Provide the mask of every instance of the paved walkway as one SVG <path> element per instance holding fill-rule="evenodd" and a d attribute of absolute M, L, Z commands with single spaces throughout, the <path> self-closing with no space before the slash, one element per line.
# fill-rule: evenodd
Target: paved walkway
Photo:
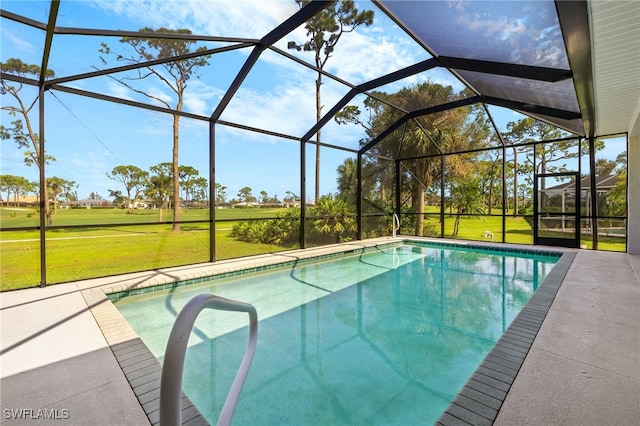
<path fill-rule="evenodd" d="M 502 426 L 522 425 L 639 425 L 640 419 L 640 257 L 614 253 L 579 251 L 565 279 L 522 367 L 494 423 Z"/>
<path fill-rule="evenodd" d="M 640 257 L 617 253 L 579 251 L 527 357 L 496 419 L 497 425 L 568 425 L 637 424 L 640 414 Z M 1 424 L 14 425 L 60 424 L 69 425 L 143 425 L 149 423 L 93 316 L 82 291 L 114 283 L 114 277 L 8 292 L 0 294 L 0 399 L 2 411 Z M 126 279 L 141 282 L 157 279 L 158 272 L 130 274 Z M 185 272 L 192 274 L 196 266 L 163 271 L 170 276 Z"/>

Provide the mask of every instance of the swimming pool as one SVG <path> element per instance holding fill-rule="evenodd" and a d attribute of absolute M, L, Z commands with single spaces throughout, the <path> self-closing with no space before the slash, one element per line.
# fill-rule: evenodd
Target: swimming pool
<path fill-rule="evenodd" d="M 433 423 L 447 406 L 556 262 L 559 256 L 520 254 L 441 246 L 408 244 L 299 265 L 275 271 L 222 279 L 200 284 L 121 298 L 114 303 L 157 358 L 162 359 L 169 331 L 178 312 L 193 296 L 206 292 L 255 304 L 261 319 L 257 352 L 234 417 L 234 424 L 390 424 Z M 184 391 L 210 422 L 214 424 L 244 350 L 247 337 L 246 314 L 204 312 L 198 320 L 191 339 L 185 368 Z"/>

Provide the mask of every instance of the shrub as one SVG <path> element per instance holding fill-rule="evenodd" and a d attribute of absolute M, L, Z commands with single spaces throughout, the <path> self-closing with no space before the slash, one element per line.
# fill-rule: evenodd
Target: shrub
<path fill-rule="evenodd" d="M 307 233 L 307 241 L 311 244 L 328 244 L 338 242 L 350 241 L 354 238 L 357 227 L 355 212 L 347 203 L 330 195 L 325 195 L 319 199 L 315 206 L 307 208 L 307 216 L 311 218 L 312 224 Z M 289 246 L 296 243 L 298 238 L 300 209 L 292 208 L 281 214 L 274 220 L 262 220 L 238 223 L 232 227 L 231 236 L 241 241 Z"/>
<path fill-rule="evenodd" d="M 232 227 L 231 236 L 241 241 L 256 243 L 283 245 L 287 246 L 296 243 L 298 232 L 297 222 L 299 221 L 300 209 L 292 208 L 285 212 L 278 215 L 277 219 L 273 220 L 245 221 L 236 224 Z"/>

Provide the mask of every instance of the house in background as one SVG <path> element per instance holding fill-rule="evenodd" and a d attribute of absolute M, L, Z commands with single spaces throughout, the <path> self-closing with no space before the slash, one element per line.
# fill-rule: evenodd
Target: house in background
<path fill-rule="evenodd" d="M 37 208 L 39 205 L 40 198 L 37 196 L 23 196 L 19 195 L 16 197 L 12 197 L 8 200 L 1 200 L 0 203 L 1 206 L 12 207 Z"/>
<path fill-rule="evenodd" d="M 581 215 L 588 218 L 581 221 L 581 232 L 588 235 L 592 233 L 593 225 L 590 219 L 594 204 L 597 212 L 602 212 L 608 216 L 615 216 L 616 211 L 625 211 L 626 205 L 616 206 L 619 202 L 612 191 L 616 188 L 620 188 L 626 191 L 626 180 L 624 176 L 614 175 L 595 176 L 595 202 L 592 196 L 591 185 L 591 178 L 587 176 L 581 178 L 579 183 Z M 564 213 L 575 210 L 576 196 L 576 181 L 571 181 L 540 190 L 541 194 L 545 200 L 545 210 L 554 211 L 559 214 L 556 218 L 550 216 L 543 219 L 548 222 L 556 219 L 562 222 L 561 227 L 564 231 L 567 225 Z M 599 235 L 624 237 L 626 227 L 625 222 L 622 217 L 619 221 L 610 219 L 599 221 L 598 230 Z M 573 228 L 573 223 L 569 226 Z"/>
<path fill-rule="evenodd" d="M 111 206 L 111 201 L 104 199 L 84 199 L 80 200 L 77 200 L 68 204 L 75 207 L 90 209 L 93 208 L 103 208 Z"/>

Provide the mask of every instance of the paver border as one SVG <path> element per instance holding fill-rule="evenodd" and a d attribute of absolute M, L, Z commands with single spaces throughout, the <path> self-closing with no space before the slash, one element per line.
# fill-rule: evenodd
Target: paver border
<path fill-rule="evenodd" d="M 94 317 L 113 354 L 151 425 L 159 425 L 160 386 L 162 366 L 152 353 L 108 298 L 102 288 L 84 290 L 82 294 Z M 182 424 L 192 426 L 208 426 L 209 424 L 188 397 L 183 394 L 182 401 Z"/>

